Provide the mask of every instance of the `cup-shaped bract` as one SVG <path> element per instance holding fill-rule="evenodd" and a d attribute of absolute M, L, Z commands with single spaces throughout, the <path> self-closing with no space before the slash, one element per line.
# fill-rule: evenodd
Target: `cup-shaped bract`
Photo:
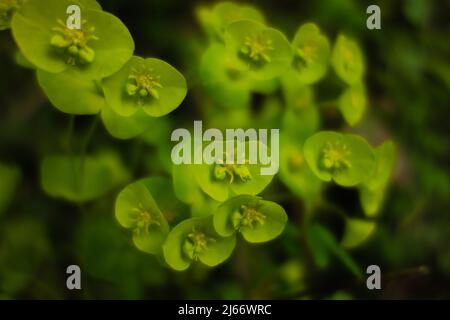
<path fill-rule="evenodd" d="M 328 68 L 330 56 L 330 45 L 327 37 L 323 35 L 317 25 L 313 23 L 306 23 L 300 27 L 295 35 L 292 43 L 293 49 L 293 69 L 295 70 L 299 80 L 303 83 L 307 84 L 311 84 L 321 79 L 326 73 Z"/>
<path fill-rule="evenodd" d="M 134 56 L 115 74 L 103 80 L 103 87 L 107 103 L 116 113 L 122 116 L 131 116 L 141 109 L 148 115 L 154 117 L 158 117 L 166 115 L 175 109 L 181 104 L 185 97 L 187 92 L 187 85 L 185 79 L 182 74 L 169 64 L 161 60 L 154 58 L 149 58 L 145 59 L 140 57 Z"/>
<path fill-rule="evenodd" d="M 41 70 L 37 70 L 37 77 L 40 86 L 54 107 L 63 112 L 68 114 L 81 115 L 85 115 L 96 114 L 105 107 L 105 99 L 101 87 L 95 81 L 81 77 L 73 70 L 70 69 L 66 71 L 58 73 L 51 73 Z"/>
<path fill-rule="evenodd" d="M 344 92 L 340 97 L 338 103 L 339 109 L 347 123 L 351 126 L 355 126 L 356 124 L 360 122 L 363 117 L 366 110 L 368 101 L 367 100 L 366 91 L 364 86 L 362 83 L 358 83 L 353 85 L 344 91 Z"/>
<path fill-rule="evenodd" d="M 345 218 L 345 228 L 343 237 L 341 241 L 342 246 L 349 249 L 354 248 L 359 246 L 363 243 L 370 238 L 376 229 L 376 225 L 375 221 L 352 218 Z"/>
<path fill-rule="evenodd" d="M 92 6 L 93 1 L 49 0 L 45 2 L 45 11 L 42 7 L 43 3 L 39 0 L 28 0 L 14 16 L 11 24 L 14 38 L 24 56 L 37 68 L 52 73 L 58 73 L 72 68 L 81 76 L 91 79 L 100 79 L 108 76 L 118 71 L 132 56 L 134 49 L 134 42 L 127 28 L 117 17 L 102 11 L 96 6 Z M 66 25 L 68 7 L 75 4 L 81 8 L 81 29 L 71 29 Z"/>
<path fill-rule="evenodd" d="M 166 220 L 147 187 L 142 181 L 138 181 L 131 184 L 124 188 L 117 197 L 115 208 L 115 216 L 119 223 L 124 227 L 133 231 L 133 242 L 138 249 L 147 253 L 154 254 L 161 254 L 162 246 L 169 232 L 169 226 Z"/>
<path fill-rule="evenodd" d="M 281 75 L 290 67 L 292 60 L 292 50 L 290 44 L 284 35 L 279 31 L 275 29 L 267 27 L 263 24 L 253 21 L 243 20 L 232 23 L 227 27 L 224 38 L 226 48 L 230 57 L 234 62 L 236 67 L 240 70 L 249 72 L 250 76 L 261 80 L 270 79 Z"/>
<path fill-rule="evenodd" d="M 107 105 L 105 103 L 105 107 L 101 111 L 101 117 L 104 125 L 109 134 L 115 138 L 125 140 L 135 138 L 143 133 L 154 124 L 158 120 L 154 118 L 150 117 L 142 110 L 140 110 L 133 115 L 129 117 L 125 117 L 118 114 Z"/>
<path fill-rule="evenodd" d="M 396 154 L 395 144 L 390 140 L 388 140 L 374 150 L 375 153 L 376 165 L 375 169 L 372 175 L 365 183 L 360 186 L 360 201 L 366 215 L 372 217 L 378 213 L 384 200 L 386 189 L 395 166 Z"/>
<path fill-rule="evenodd" d="M 323 131 L 314 135 L 307 139 L 304 145 L 304 154 L 307 162 L 314 174 L 324 181 L 329 181 L 333 180 L 339 185 L 347 187 L 355 186 L 369 179 L 373 173 L 375 166 L 375 156 L 371 146 L 362 137 L 351 134 L 344 134 L 328 131 Z"/>
<path fill-rule="evenodd" d="M 259 197 L 248 195 L 240 195 L 229 199 L 219 206 L 214 216 L 214 225 L 215 229 L 220 235 L 225 237 L 230 236 L 237 232 L 241 233 L 245 240 L 251 243 L 260 243 L 272 240 L 279 236 L 283 231 L 288 218 L 284 209 L 279 205 L 273 202 L 263 200 Z"/>
<path fill-rule="evenodd" d="M 235 141 L 223 141 L 224 149 L 230 142 L 234 142 L 234 160 L 230 162 L 230 155 L 224 150 L 224 157 L 217 159 L 216 163 L 210 164 L 206 163 L 195 165 L 197 183 L 205 193 L 215 200 L 222 202 L 226 200 L 233 194 L 237 195 L 242 194 L 256 195 L 263 191 L 269 184 L 272 180 L 274 175 L 269 174 L 263 175 L 261 170 L 264 166 L 258 161 L 249 161 L 250 152 L 254 147 L 258 148 L 256 155 L 269 152 L 268 147 L 259 141 L 245 141 L 243 150 L 239 150 L 236 139 Z"/>
<path fill-rule="evenodd" d="M 217 4 L 213 7 L 211 11 L 212 15 L 213 29 L 218 37 L 222 38 L 225 32 L 228 25 L 234 22 L 244 20 L 249 20 L 257 22 L 264 23 L 265 19 L 261 12 L 255 8 L 251 6 L 238 4 L 230 2 L 222 2 Z"/>
<path fill-rule="evenodd" d="M 337 75 L 345 82 L 351 85 L 362 81 L 365 71 L 365 63 L 363 54 L 358 44 L 353 40 L 344 34 L 340 34 L 337 39 L 332 52 L 332 64 Z"/>
<path fill-rule="evenodd" d="M 214 229 L 212 215 L 207 217 L 187 219 L 180 223 L 171 230 L 163 246 L 164 258 L 168 265 L 172 268 L 179 271 L 185 270 L 195 261 L 199 261 L 207 266 L 212 267 L 216 266 L 225 261 L 231 254 L 234 249 L 236 241 L 235 236 L 224 237 L 220 236 Z"/>

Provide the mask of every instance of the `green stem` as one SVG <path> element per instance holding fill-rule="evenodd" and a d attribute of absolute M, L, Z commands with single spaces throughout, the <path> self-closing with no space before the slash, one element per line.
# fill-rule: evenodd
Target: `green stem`
<path fill-rule="evenodd" d="M 86 153 L 87 149 L 90 142 L 97 126 L 99 121 L 99 117 L 100 116 L 96 115 L 91 125 L 88 130 L 82 145 L 81 150 L 81 156 L 84 160 Z"/>
<path fill-rule="evenodd" d="M 70 115 L 69 121 L 66 138 L 63 146 L 67 153 L 70 154 L 72 153 L 72 149 L 71 144 L 73 136 L 75 123 L 75 115 Z"/>

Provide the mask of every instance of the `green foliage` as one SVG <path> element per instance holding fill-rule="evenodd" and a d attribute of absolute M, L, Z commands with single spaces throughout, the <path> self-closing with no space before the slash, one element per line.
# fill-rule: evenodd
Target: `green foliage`
<path fill-rule="evenodd" d="M 1 180 L 0 187 L 0 217 L 9 206 L 12 201 L 16 191 L 21 179 L 21 170 L 17 166 L 8 164 L 0 163 L 0 182 Z"/>
<path fill-rule="evenodd" d="M 50 196 L 64 199 L 75 202 L 83 202 L 90 201 L 105 195 L 115 187 L 128 179 L 128 174 L 122 163 L 116 154 L 111 152 L 104 152 L 94 156 L 64 155 L 53 155 L 45 157 L 41 165 L 41 183 L 44 190 Z"/>
<path fill-rule="evenodd" d="M 342 134 L 328 131 L 324 131 L 318 133 L 307 139 L 304 145 L 304 154 L 307 162 L 313 172 L 323 181 L 329 181 L 333 180 L 338 184 L 344 186 L 354 186 L 369 179 L 374 171 L 376 163 L 374 153 L 368 143 L 362 138 L 358 136 L 350 134 Z"/>
<path fill-rule="evenodd" d="M 258 243 L 270 241 L 279 236 L 282 232 L 288 219 L 285 211 L 281 206 L 273 202 L 263 200 L 255 196 L 243 195 L 231 198 L 221 204 L 214 216 L 214 226 L 216 231 L 222 236 L 227 237 L 232 235 L 236 232 L 240 232 L 245 240 L 252 243 Z"/>

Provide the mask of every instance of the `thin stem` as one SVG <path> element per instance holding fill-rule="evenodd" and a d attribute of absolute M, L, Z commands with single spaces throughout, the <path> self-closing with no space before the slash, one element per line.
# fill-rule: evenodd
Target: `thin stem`
<path fill-rule="evenodd" d="M 75 115 L 70 115 L 66 138 L 64 142 L 63 148 L 65 149 L 67 153 L 71 154 L 72 153 L 72 149 L 71 144 L 73 136 L 75 123 Z"/>
<path fill-rule="evenodd" d="M 84 159 L 88 146 L 90 142 L 98 124 L 99 120 L 99 116 L 97 114 L 88 130 L 82 145 L 80 155 L 81 153 L 81 157 Z"/>

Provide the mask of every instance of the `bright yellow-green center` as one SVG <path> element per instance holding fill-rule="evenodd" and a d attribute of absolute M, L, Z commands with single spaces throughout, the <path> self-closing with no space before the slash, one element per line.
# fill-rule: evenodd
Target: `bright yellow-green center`
<path fill-rule="evenodd" d="M 351 167 L 351 165 L 347 158 L 351 153 L 348 148 L 344 143 L 340 141 L 334 142 L 327 142 L 324 148 L 323 153 L 323 166 L 327 169 L 340 169 L 347 168 Z"/>
<path fill-rule="evenodd" d="M 154 74 L 153 69 L 149 68 L 143 68 L 139 70 L 134 69 L 131 74 L 128 78 L 128 81 L 126 86 L 126 90 L 129 95 L 132 96 L 138 97 L 138 101 L 143 104 L 143 99 L 150 96 L 155 99 L 159 99 L 159 89 L 163 87 L 160 81 L 160 76 Z"/>
<path fill-rule="evenodd" d="M 133 217 L 135 221 L 135 227 L 134 231 L 137 233 L 148 233 L 149 229 L 152 225 L 160 226 L 160 222 L 153 217 L 149 210 L 145 209 L 142 204 L 139 204 L 139 207 L 137 208 L 132 209 Z"/>
<path fill-rule="evenodd" d="M 238 176 L 242 182 L 246 182 L 252 179 L 251 173 L 248 168 L 245 164 L 216 164 L 214 171 L 214 175 L 217 179 L 222 180 L 226 179 L 227 175 L 230 178 L 229 183 L 233 183 L 235 180 L 235 176 Z"/>
<path fill-rule="evenodd" d="M 183 252 L 192 260 L 198 260 L 200 254 L 206 250 L 207 250 L 209 241 L 214 243 L 215 239 L 209 237 L 204 233 L 200 231 L 194 229 L 191 233 L 189 233 L 183 245 Z"/>
<path fill-rule="evenodd" d="M 242 205 L 239 211 L 234 212 L 231 218 L 233 225 L 235 229 L 239 229 L 242 227 L 246 227 L 253 228 L 260 223 L 260 225 L 265 224 L 266 216 L 259 211 L 258 212 L 259 206 L 251 205 Z"/>
<path fill-rule="evenodd" d="M 91 40 L 99 40 L 99 38 L 95 36 L 95 28 L 91 27 L 89 28 L 85 27 L 87 21 L 82 21 L 82 29 L 70 29 L 60 20 L 58 20 L 59 27 L 52 28 L 55 32 L 50 41 L 52 46 L 61 50 L 66 57 L 66 63 L 70 65 L 84 64 L 88 64 L 93 62 L 95 58 L 95 51 L 88 45 Z"/>
<path fill-rule="evenodd" d="M 254 62 L 259 63 L 264 62 L 262 63 L 267 63 L 272 62 L 268 52 L 273 50 L 272 44 L 272 40 L 266 39 L 260 36 L 256 35 L 254 36 L 247 36 L 245 39 L 243 48 L 241 49 L 241 53 L 243 54 Z"/>

